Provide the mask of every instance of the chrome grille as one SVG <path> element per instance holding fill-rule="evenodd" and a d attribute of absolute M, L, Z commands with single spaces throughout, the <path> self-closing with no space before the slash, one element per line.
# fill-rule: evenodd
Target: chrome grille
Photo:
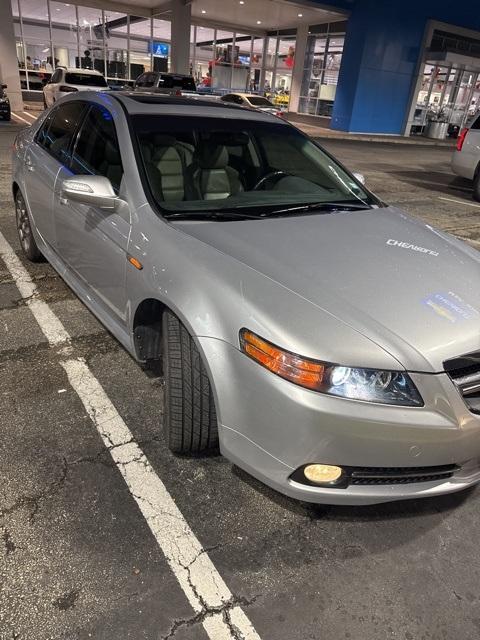
<path fill-rule="evenodd" d="M 458 389 L 470 411 L 474 413 L 480 414 L 480 352 L 470 354 L 447 361 L 444 364 L 446 371 Z"/>

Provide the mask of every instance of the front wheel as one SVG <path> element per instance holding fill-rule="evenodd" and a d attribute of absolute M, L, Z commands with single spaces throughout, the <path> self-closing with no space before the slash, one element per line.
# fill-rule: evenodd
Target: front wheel
<path fill-rule="evenodd" d="M 480 201 L 480 167 L 479 167 L 474 178 L 473 185 L 473 196 L 475 200 Z"/>
<path fill-rule="evenodd" d="M 43 256 L 39 250 L 33 235 L 32 229 L 25 201 L 20 191 L 18 191 L 15 200 L 16 217 L 17 231 L 22 249 L 26 257 L 33 262 L 40 262 L 44 260 Z"/>
<path fill-rule="evenodd" d="M 163 315 L 163 362 L 165 382 L 164 410 L 164 429 L 169 448 L 175 453 L 184 454 L 198 454 L 218 449 L 218 426 L 214 400 L 208 375 L 200 354 L 191 336 L 175 315 L 166 311 Z"/>

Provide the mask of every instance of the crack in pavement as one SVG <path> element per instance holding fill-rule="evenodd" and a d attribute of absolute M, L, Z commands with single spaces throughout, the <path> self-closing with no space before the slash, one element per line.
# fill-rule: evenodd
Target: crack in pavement
<path fill-rule="evenodd" d="M 33 522 L 39 510 L 41 501 L 55 494 L 63 485 L 67 479 L 69 467 L 67 461 L 64 457 L 62 460 L 62 471 L 60 477 L 53 481 L 44 491 L 28 496 L 22 496 L 16 500 L 14 504 L 9 507 L 0 510 L 0 518 L 10 515 L 16 511 L 25 507 L 30 508 L 29 522 Z"/>
<path fill-rule="evenodd" d="M 236 607 L 247 607 L 255 603 L 259 596 L 254 596 L 250 599 L 239 596 L 232 596 L 229 600 L 218 606 L 208 607 L 210 606 L 203 606 L 201 611 L 190 618 L 175 620 L 172 625 L 167 635 L 160 640 L 171 640 L 180 628 L 185 627 L 189 627 L 203 623 L 208 618 L 213 616 L 220 615 L 230 631 L 232 636 L 232 640 L 244 640 L 245 636 L 237 626 L 231 621 L 231 611 Z"/>

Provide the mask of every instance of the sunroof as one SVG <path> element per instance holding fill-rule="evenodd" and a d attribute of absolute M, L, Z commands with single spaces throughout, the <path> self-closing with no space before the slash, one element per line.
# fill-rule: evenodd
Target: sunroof
<path fill-rule="evenodd" d="M 241 108 L 236 105 L 228 104 L 222 101 L 213 99 L 212 100 L 193 97 L 188 97 L 164 95 L 146 94 L 139 92 L 122 92 L 121 94 L 137 102 L 145 104 L 156 104 L 194 106 L 206 106 L 216 108 Z"/>

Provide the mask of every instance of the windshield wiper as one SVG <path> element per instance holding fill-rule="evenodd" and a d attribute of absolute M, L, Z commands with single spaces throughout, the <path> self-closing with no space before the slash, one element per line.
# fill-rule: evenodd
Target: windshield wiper
<path fill-rule="evenodd" d="M 317 202 L 315 203 L 311 203 L 278 209 L 269 212 L 266 217 L 288 215 L 290 214 L 314 211 L 324 211 L 328 212 L 339 211 L 351 211 L 372 209 L 371 205 L 364 203 L 360 204 L 347 202 Z"/>
<path fill-rule="evenodd" d="M 199 220 L 203 219 L 216 220 L 226 220 L 249 219 L 253 219 L 257 220 L 263 218 L 265 215 L 257 215 L 246 213 L 241 213 L 237 211 L 225 210 L 220 210 L 216 211 L 187 211 L 164 214 L 165 219 Z"/>

